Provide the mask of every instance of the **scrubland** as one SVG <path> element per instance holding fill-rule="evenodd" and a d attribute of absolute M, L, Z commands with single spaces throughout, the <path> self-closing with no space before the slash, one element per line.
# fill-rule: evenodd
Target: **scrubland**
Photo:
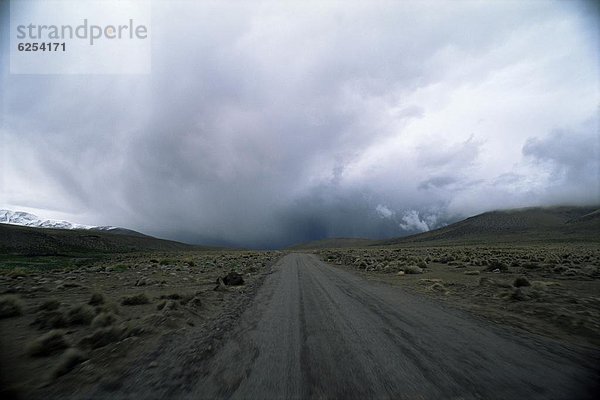
<path fill-rule="evenodd" d="M 478 246 L 411 247 L 319 250 L 318 254 L 328 263 L 358 272 L 368 279 L 377 280 L 404 287 L 491 320 L 553 338 L 600 347 L 600 247 L 596 244 L 564 244 L 542 245 Z"/>
<path fill-rule="evenodd" d="M 188 251 L 124 254 L 44 265 L 44 257 L 38 257 L 33 265 L 22 266 L 13 260 L 0 268 L 0 337 L 1 376 L 4 395 L 30 397 L 53 395 L 59 398 L 61 393 L 72 394 L 97 384 L 112 387 L 126 384 L 127 371 L 132 368 L 154 368 L 156 363 L 152 359 L 152 350 L 167 345 L 179 335 L 196 335 L 199 339 L 199 353 L 209 356 L 230 324 L 238 317 L 280 254 L 276 252 L 251 252 L 237 251 L 223 252 Z"/>

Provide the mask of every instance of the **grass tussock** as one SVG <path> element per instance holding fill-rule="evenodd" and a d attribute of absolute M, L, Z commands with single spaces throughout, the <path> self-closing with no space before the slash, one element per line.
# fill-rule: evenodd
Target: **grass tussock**
<path fill-rule="evenodd" d="M 63 330 L 53 330 L 33 340 L 27 348 L 27 352 L 30 356 L 37 357 L 42 357 L 51 355 L 61 351 L 66 348 L 70 347 Z"/>
<path fill-rule="evenodd" d="M 89 325 L 95 317 L 95 311 L 93 307 L 83 304 L 85 305 L 79 305 L 72 308 L 68 311 L 67 316 L 68 323 L 71 325 Z"/>
<path fill-rule="evenodd" d="M 64 353 L 54 368 L 51 373 L 51 378 L 55 379 L 68 373 L 72 370 L 79 364 L 89 358 L 80 350 L 76 348 L 68 348 Z"/>
<path fill-rule="evenodd" d="M 119 341 L 126 337 L 126 329 L 122 327 L 109 326 L 109 327 L 100 328 L 96 329 L 93 333 L 89 335 L 84 337 L 80 342 L 80 346 L 88 347 L 94 349 L 98 348 L 103 347 L 111 343 Z"/>
<path fill-rule="evenodd" d="M 48 300 L 43 302 L 38 308 L 39 311 L 53 311 L 58 310 L 60 306 L 60 302 L 58 300 L 54 299 L 50 299 Z"/>
<path fill-rule="evenodd" d="M 23 306 L 21 301 L 18 297 L 11 295 L 8 295 L 0 297 L 0 319 L 13 317 L 23 315 Z"/>
<path fill-rule="evenodd" d="M 465 270 L 464 275 L 480 275 L 480 271 L 478 270 L 468 270 L 470 271 L 466 271 Z"/>
<path fill-rule="evenodd" d="M 407 274 L 419 274 L 423 273 L 423 269 L 422 268 L 415 265 L 409 265 L 404 267 L 404 272 Z"/>
<path fill-rule="evenodd" d="M 99 293 L 93 293 L 88 303 L 89 305 L 93 306 L 97 306 L 101 305 L 105 303 L 105 300 L 103 295 Z"/>
<path fill-rule="evenodd" d="M 147 304 L 151 303 L 148 297 L 145 293 L 139 293 L 139 294 L 128 296 L 123 297 L 121 303 L 121 304 L 126 306 L 139 305 Z"/>
<path fill-rule="evenodd" d="M 92 320 L 91 325 L 93 328 L 97 328 L 106 327 L 114 324 L 118 319 L 116 315 L 114 313 L 110 312 L 102 312 L 99 314 Z"/>

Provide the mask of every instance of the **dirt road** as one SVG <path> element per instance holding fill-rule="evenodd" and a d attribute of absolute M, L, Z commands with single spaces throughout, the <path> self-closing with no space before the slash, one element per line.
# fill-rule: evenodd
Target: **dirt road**
<path fill-rule="evenodd" d="M 556 399 L 592 397 L 597 371 L 593 371 L 593 360 L 553 343 L 537 338 L 524 338 L 428 300 L 410 295 L 394 287 L 368 282 L 349 273 L 325 264 L 312 255 L 290 254 L 281 261 L 278 271 L 269 278 L 251 309 L 246 313 L 236 333 L 210 363 L 209 375 L 201 379 L 190 397 L 273 398 L 337 398 L 350 399 L 383 398 L 439 399 L 443 398 Z"/>
<path fill-rule="evenodd" d="M 135 395 L 147 398 L 231 398 L 235 399 L 312 398 L 365 399 L 369 398 L 422 399 L 572 399 L 593 398 L 596 390 L 598 353 L 567 348 L 555 342 L 537 337 L 527 337 L 427 299 L 385 284 L 370 282 L 343 270 L 325 264 L 312 255 L 292 253 L 284 257 L 268 277 L 252 303 L 226 338 L 225 344 L 210 357 L 206 357 L 194 341 L 165 344 L 156 359 L 158 367 L 146 369 L 127 379 L 124 385 L 110 394 L 104 391 L 93 396 L 117 398 Z"/>

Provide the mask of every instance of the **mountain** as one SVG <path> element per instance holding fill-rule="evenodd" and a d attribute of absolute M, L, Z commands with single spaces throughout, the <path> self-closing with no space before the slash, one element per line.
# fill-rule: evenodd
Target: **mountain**
<path fill-rule="evenodd" d="M 201 246 L 195 246 L 173 241 L 165 240 L 139 234 L 135 235 L 129 235 L 122 232 L 116 233 L 112 230 L 107 231 L 87 229 L 65 229 L 43 228 L 5 224 L 0 224 L 0 255 L 18 255 L 33 256 L 78 254 L 91 253 L 116 253 L 140 251 L 203 250 L 208 250 L 212 248 Z"/>
<path fill-rule="evenodd" d="M 85 229 L 108 230 L 118 229 L 119 228 L 108 226 L 91 226 L 63 221 L 44 219 L 30 213 L 19 211 L 13 211 L 5 209 L 0 209 L 0 223 L 42 228 L 67 229 Z"/>
<path fill-rule="evenodd" d="M 0 209 L 0 255 L 5 254 L 34 256 L 41 255 L 62 255 L 72 253 L 108 253 L 152 250 L 157 251 L 184 250 L 205 250 L 214 249 L 214 247 L 190 245 L 174 241 L 160 239 L 128 229 L 110 226 L 92 226 L 73 223 L 65 221 L 45 220 L 26 212 Z"/>
<path fill-rule="evenodd" d="M 442 228 L 406 237 L 387 240 L 377 242 L 377 245 L 387 245 L 413 243 L 442 244 L 449 243 L 471 243 L 475 244 L 479 243 L 564 242 L 600 242 L 600 210 L 598 206 L 592 207 L 576 207 L 563 206 L 559 207 L 539 207 L 494 211 L 480 214 Z"/>
<path fill-rule="evenodd" d="M 539 207 L 493 211 L 480 214 L 438 229 L 414 235 L 383 240 L 353 239 L 339 239 L 333 238 L 296 245 L 289 249 L 307 249 L 381 246 L 411 244 L 419 244 L 432 246 L 450 244 L 492 244 L 582 242 L 600 242 L 600 210 L 599 206 L 589 207 L 563 206 L 559 207 Z"/>
<path fill-rule="evenodd" d="M 112 233 L 139 236 L 146 236 L 138 232 L 132 230 L 111 226 L 93 226 L 55 220 L 43 219 L 33 214 L 20 211 L 13 211 L 5 209 L 0 209 L 0 223 L 32 227 L 40 228 L 63 229 L 71 230 L 76 229 L 87 230 L 106 231 Z"/>

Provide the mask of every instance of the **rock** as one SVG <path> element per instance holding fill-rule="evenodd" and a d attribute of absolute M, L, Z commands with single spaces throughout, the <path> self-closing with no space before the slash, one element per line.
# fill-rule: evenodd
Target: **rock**
<path fill-rule="evenodd" d="M 524 287 L 531 286 L 531 284 L 529 280 L 525 277 L 520 277 L 516 278 L 513 284 L 513 286 L 517 287 Z"/>
<path fill-rule="evenodd" d="M 236 272 L 230 272 L 230 273 L 226 275 L 223 279 L 223 283 L 227 286 L 237 286 L 244 285 L 244 281 L 242 275 Z"/>
<path fill-rule="evenodd" d="M 158 367 L 158 363 L 156 361 L 152 361 L 149 365 L 150 368 L 154 368 Z"/>

